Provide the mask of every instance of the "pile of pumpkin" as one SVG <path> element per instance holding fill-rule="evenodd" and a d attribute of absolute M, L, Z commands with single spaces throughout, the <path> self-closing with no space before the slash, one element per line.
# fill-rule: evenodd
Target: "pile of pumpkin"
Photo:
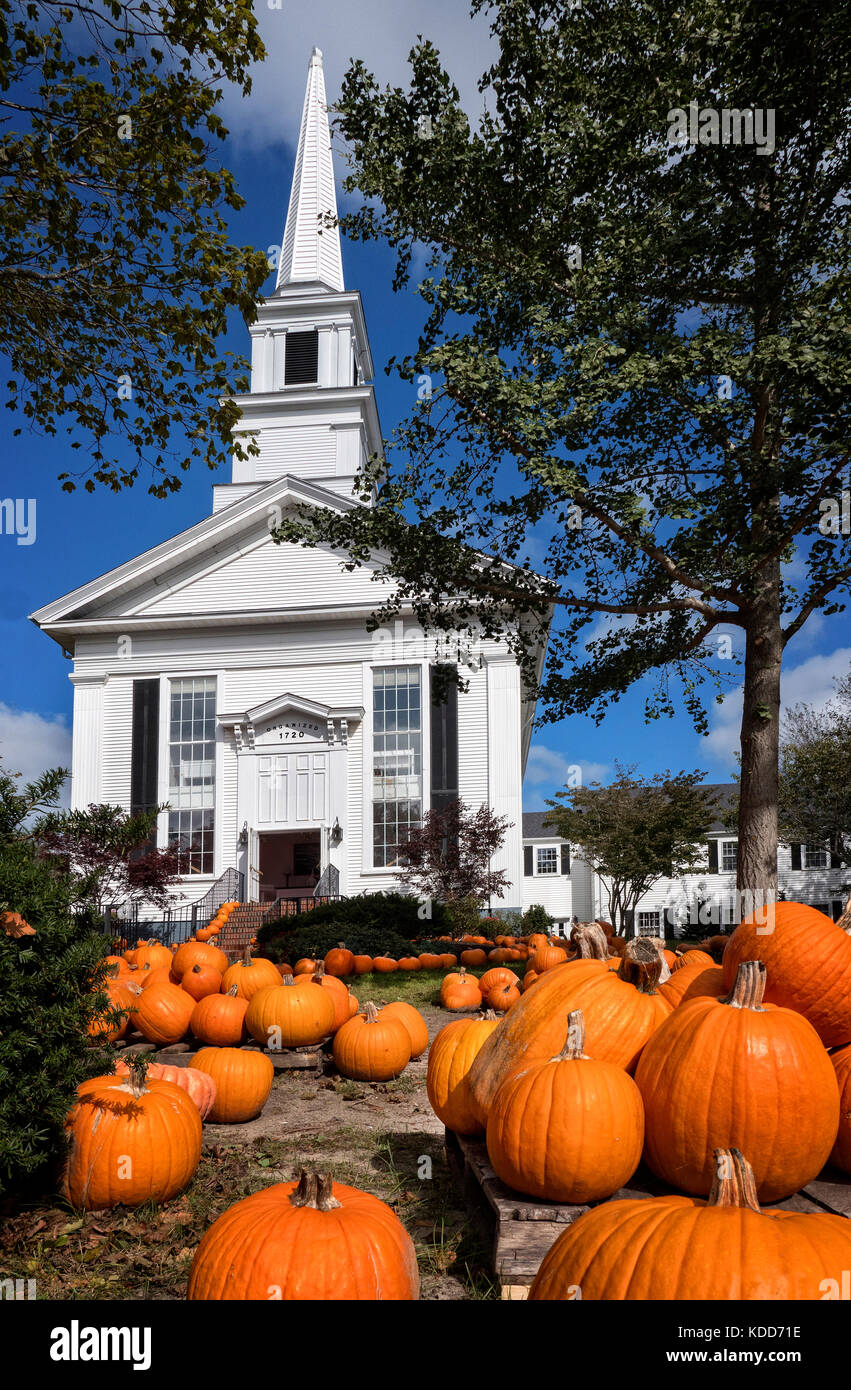
<path fill-rule="evenodd" d="M 213 1075 L 219 1088 L 208 1117 L 216 1123 L 241 1123 L 259 1114 L 270 1092 L 273 1069 L 267 1056 L 243 1045 L 249 1038 L 273 1051 L 316 1045 L 333 1036 L 334 1060 L 341 1075 L 354 1080 L 387 1081 L 399 1075 L 411 1059 L 421 1056 L 429 1043 L 426 1022 L 415 1008 L 401 1001 L 378 1010 L 374 1004 L 361 1005 L 340 977 L 352 973 L 353 954 L 344 950 L 330 951 L 325 961 L 298 961 L 295 974 L 245 950 L 243 960 L 230 964 L 218 946 L 195 939 L 172 950 L 156 942 L 145 942 L 121 956 L 107 957 L 108 1012 L 90 1026 L 90 1033 L 115 1041 L 132 1028 L 160 1049 L 172 1046 L 190 1036 L 205 1045 L 194 1058 L 194 1066 Z M 252 1074 L 257 1085 L 245 1084 Z"/>
<path fill-rule="evenodd" d="M 584 1214 L 559 1237 L 543 1261 L 530 1295 L 537 1299 L 821 1298 L 851 1257 L 851 1223 L 839 1216 L 760 1211 L 759 1202 L 780 1202 L 814 1179 L 828 1160 L 851 1173 L 851 938 L 825 915 L 803 904 L 780 903 L 769 928 L 758 916 L 746 918 L 729 940 L 720 966 L 699 950 L 674 959 L 659 940 L 638 939 L 612 960 L 600 927 L 586 924 L 573 932 L 578 958 L 543 970 L 501 1020 L 494 1012 L 449 1023 L 429 1050 L 427 1089 L 432 1108 L 447 1127 L 463 1134 L 484 1133 L 491 1165 L 508 1186 L 533 1197 L 574 1204 L 602 1202 L 628 1182 L 642 1157 L 654 1174 L 684 1195 L 608 1203 Z"/>

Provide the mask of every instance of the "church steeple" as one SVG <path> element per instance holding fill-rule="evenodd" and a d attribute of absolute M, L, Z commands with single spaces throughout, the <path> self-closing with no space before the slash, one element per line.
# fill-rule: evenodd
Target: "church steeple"
<path fill-rule="evenodd" d="M 328 215 L 336 219 L 337 211 L 323 65 L 321 49 L 314 47 L 311 56 L 296 159 L 276 287 L 276 293 L 286 293 L 292 287 L 301 291 L 308 285 L 339 292 L 345 289 L 343 275 L 339 230 L 324 224 Z"/>

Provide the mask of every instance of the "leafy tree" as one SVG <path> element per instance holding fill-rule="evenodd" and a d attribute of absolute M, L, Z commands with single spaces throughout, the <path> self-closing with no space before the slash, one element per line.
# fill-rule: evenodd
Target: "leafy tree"
<path fill-rule="evenodd" d="M 845 866 L 851 864 L 851 676 L 851 671 L 836 682 L 836 695 L 821 710 L 801 702 L 787 713 L 781 737 L 780 758 L 780 825 L 791 842 L 826 844 Z"/>
<path fill-rule="evenodd" d="M 0 1191 L 19 1190 L 24 1183 L 49 1181 L 64 1152 L 64 1120 L 78 1084 L 87 1077 L 111 1070 L 113 1053 L 108 1046 L 92 1044 L 86 1031 L 91 1020 L 108 1006 L 107 995 L 96 987 L 103 981 L 108 944 L 95 927 L 93 912 L 79 904 L 76 881 L 62 864 L 41 854 L 34 817 L 54 806 L 66 774 L 51 771 L 29 785 L 0 767 Z"/>
<path fill-rule="evenodd" d="M 609 900 L 608 917 L 622 936 L 638 902 L 661 877 L 678 877 L 705 865 L 705 837 L 713 819 L 714 795 L 700 786 L 702 771 L 655 774 L 648 783 L 635 777 L 635 766 L 616 765 L 616 776 L 607 787 L 595 782 L 586 787 L 566 789 L 556 793 L 556 800 L 547 802 L 552 811 L 547 820 L 557 827 L 559 835 L 580 847 L 583 856 L 606 886 Z"/>
<path fill-rule="evenodd" d="M 212 469 L 245 450 L 230 437 L 239 410 L 221 398 L 246 387 L 242 366 L 216 347 L 231 308 L 252 322 L 257 292 L 269 271 L 264 255 L 230 243 L 225 215 L 244 206 L 230 173 L 216 164 L 210 147 L 228 134 L 216 110 L 224 81 L 250 92 L 249 65 L 264 56 L 252 8 L 241 0 L 62 0 L 0 1 L 0 349 L 11 362 L 6 405 L 30 427 L 51 436 L 64 426 L 77 450 L 87 441 L 91 458 L 78 473 L 59 474 L 69 492 L 83 476 L 86 489 L 131 487 L 144 464 L 152 475 L 149 491 L 161 497 L 180 488 L 180 473 L 200 458 Z M 117 450 L 122 437 L 135 462 L 120 462 Z"/>
<path fill-rule="evenodd" d="M 486 804 L 474 810 L 458 798 L 439 810 L 432 809 L 426 813 L 422 826 L 412 831 L 399 850 L 400 880 L 409 890 L 421 897 L 460 907 L 468 899 L 480 905 L 493 897 L 501 897 L 510 880 L 506 871 L 491 869 L 491 859 L 500 847 L 510 823 L 506 818 L 496 816 Z"/>
<path fill-rule="evenodd" d="M 597 721 L 639 679 L 648 677 L 647 718 L 686 713 L 706 733 L 699 683 L 732 671 L 730 631 L 742 634 L 744 654 L 738 877 L 740 890 L 770 893 L 776 886 L 778 742 L 783 651 L 814 611 L 842 611 L 851 575 L 851 539 L 837 534 L 835 502 L 849 463 L 851 336 L 847 332 L 851 249 L 847 228 L 851 127 L 847 81 L 851 44 L 846 3 L 774 8 L 748 0 L 732 13 L 723 0 L 585 0 L 474 0 L 473 12 L 488 11 L 499 52 L 480 84 L 486 109 L 472 131 L 453 83 L 429 41 L 413 47 L 410 90 L 382 89 L 359 60 L 346 73 L 336 124 L 352 151 L 348 189 L 362 194 L 362 206 L 342 220 L 350 237 L 386 239 L 397 251 L 396 288 L 408 283 L 414 249 L 427 247 L 432 257 L 419 291 L 429 311 L 415 351 L 387 367 L 408 380 L 427 373 L 419 403 L 395 440 L 404 461 L 386 479 L 378 460 L 365 472 L 363 497 L 378 482 L 379 503 L 340 515 L 305 511 L 281 528 L 280 538 L 340 545 L 355 565 L 384 551 L 383 573 L 399 580 L 396 598 L 373 616 L 384 624 L 409 600 L 422 626 L 507 636 L 533 685 L 535 649 L 554 611 L 557 618 L 542 689 L 546 720 L 589 711 Z M 607 624 L 583 649 L 582 628 L 602 615 Z M 798 587 L 780 565 L 795 557 L 805 578 Z M 702 134 L 689 144 L 692 114 Z"/>
<path fill-rule="evenodd" d="M 148 903 L 164 909 L 174 900 L 170 889 L 181 873 L 181 850 L 176 843 L 159 849 L 152 840 L 158 813 L 166 807 L 131 815 L 119 806 L 92 804 L 86 809 L 50 813 L 39 823 L 38 841 L 41 852 L 58 859 L 70 870 L 76 880 L 78 900 L 105 907 Z"/>

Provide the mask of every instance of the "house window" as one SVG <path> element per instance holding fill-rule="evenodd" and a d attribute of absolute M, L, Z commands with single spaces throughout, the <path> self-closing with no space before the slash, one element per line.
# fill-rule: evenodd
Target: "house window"
<path fill-rule="evenodd" d="M 542 847 L 537 849 L 537 872 L 540 875 L 553 874 L 558 874 L 558 852 L 557 847 L 553 846 Z"/>
<path fill-rule="evenodd" d="M 732 872 L 736 870 L 737 864 L 737 842 L 734 840 L 726 840 L 721 843 L 721 868 L 722 872 Z"/>
<path fill-rule="evenodd" d="M 212 874 L 214 869 L 215 793 L 215 717 L 216 683 L 214 678 L 193 678 L 170 682 L 169 760 L 169 841 L 179 843 L 181 851 L 181 872 L 188 874 Z"/>
<path fill-rule="evenodd" d="M 284 385 L 315 384 L 318 378 L 318 330 L 286 333 Z"/>
<path fill-rule="evenodd" d="M 822 869 L 828 867 L 827 851 L 824 847 L 816 844 L 807 844 L 804 848 L 804 869 Z"/>
<path fill-rule="evenodd" d="M 375 668 L 373 672 L 373 862 L 375 867 L 395 865 L 399 847 L 407 838 L 410 830 L 419 826 L 422 819 L 422 734 L 421 672 L 419 666 Z"/>
<path fill-rule="evenodd" d="M 657 911 L 638 912 L 638 931 L 639 935 L 658 935 L 660 926 L 660 913 Z"/>

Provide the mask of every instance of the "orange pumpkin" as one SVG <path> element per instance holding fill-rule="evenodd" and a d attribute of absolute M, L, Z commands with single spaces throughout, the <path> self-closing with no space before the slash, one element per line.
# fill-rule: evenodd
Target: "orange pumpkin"
<path fill-rule="evenodd" d="M 262 988 L 249 1001 L 246 1019 L 248 1030 L 255 1039 L 272 1051 L 316 1044 L 334 1032 L 336 1013 L 333 998 L 328 990 L 313 986 L 309 988 L 296 986 L 293 976 L 285 976 L 281 985 Z"/>
<path fill-rule="evenodd" d="M 246 946 L 242 960 L 229 965 L 222 978 L 222 993 L 229 993 L 231 989 L 236 988 L 237 997 L 249 1001 L 259 989 L 280 983 L 280 974 L 277 966 L 267 959 L 262 958 L 252 958 L 250 946 Z"/>
<path fill-rule="evenodd" d="M 168 1081 L 178 1086 L 187 1093 L 196 1105 L 203 1121 L 209 1114 L 216 1092 L 215 1084 L 212 1077 L 194 1067 L 154 1063 L 149 1063 L 145 1073 L 145 1081 L 160 1080 Z M 132 1068 L 122 1060 L 117 1060 L 114 1070 L 116 1075 L 125 1076 L 132 1074 Z"/>
<path fill-rule="evenodd" d="M 387 1016 L 386 1009 L 379 1013 L 374 1003 L 368 1002 L 364 1007 L 364 1011 L 347 1020 L 335 1034 L 333 1048 L 335 1064 L 342 1075 L 351 1079 L 376 1082 L 389 1080 L 399 1075 L 411 1058 L 411 1039 L 407 1028 L 399 1017 Z"/>
<path fill-rule="evenodd" d="M 562 947 L 547 945 L 537 947 L 532 957 L 533 967 L 538 974 L 544 973 L 568 961 L 568 954 Z"/>
<path fill-rule="evenodd" d="M 180 985 L 196 1002 L 210 994 L 217 993 L 221 990 L 223 977 L 220 972 L 213 967 L 207 965 L 195 964 L 183 973 Z"/>
<path fill-rule="evenodd" d="M 235 1204 L 214 1222 L 202 1239 L 191 1267 L 187 1297 L 191 1301 L 266 1301 L 271 1298 L 293 1301 L 413 1301 L 419 1297 L 419 1278 L 413 1242 L 398 1219 L 384 1203 L 372 1195 L 302 1170 L 299 1182 L 272 1185 Z"/>
<path fill-rule="evenodd" d="M 629 942 L 618 974 L 609 971 L 604 933 L 594 925 L 574 929 L 574 938 L 589 957 L 571 962 L 543 974 L 508 1013 L 501 1028 L 489 1039 L 473 1066 L 470 1080 L 478 1105 L 487 1113 L 497 1089 L 511 1072 L 523 1065 L 553 1057 L 561 1047 L 563 1020 L 570 1011 L 582 1010 L 586 1021 L 588 1053 L 597 1060 L 610 1061 L 631 1071 L 647 1041 L 673 1008 L 656 990 L 662 962 L 655 946 L 641 938 Z"/>
<path fill-rule="evenodd" d="M 334 1014 L 333 1031 L 335 1031 L 350 1017 L 349 994 L 347 987 L 337 977 L 325 974 L 324 964 L 321 960 L 312 976 L 300 975 L 295 981 L 296 987 L 321 987 L 328 991 L 334 1005 Z"/>
<path fill-rule="evenodd" d="M 838 1285 L 838 1271 L 848 1268 L 851 1255 L 851 1222 L 826 1213 L 760 1212 L 751 1170 L 741 1152 L 718 1149 L 714 1155 L 714 1183 L 708 1201 L 677 1195 L 604 1203 L 583 1214 L 560 1235 L 544 1258 L 529 1293 L 530 1301 L 572 1301 L 580 1290 L 582 1301 L 682 1301 L 823 1300 L 828 1280 Z"/>
<path fill-rule="evenodd" d="M 249 1048 L 209 1047 L 197 1052 L 194 1061 L 195 1068 L 211 1076 L 216 1085 L 216 1093 L 208 1118 L 215 1123 L 241 1123 L 255 1118 L 262 1110 L 269 1096 L 274 1076 L 274 1068 L 271 1060 L 262 1053 Z"/>
<path fill-rule="evenodd" d="M 386 955 L 373 957 L 373 970 L 378 973 L 392 973 L 398 969 L 398 962 L 393 958 Z"/>
<path fill-rule="evenodd" d="M 851 1173 L 851 1044 L 831 1054 L 830 1059 L 836 1075 L 840 1096 L 840 1118 L 837 1138 L 830 1156 L 831 1162 L 847 1173 Z"/>
<path fill-rule="evenodd" d="M 490 969 L 481 976 L 478 982 L 480 991 L 483 997 L 490 988 L 496 985 L 519 985 L 519 978 L 514 972 L 504 967 Z"/>
<path fill-rule="evenodd" d="M 293 972 L 295 976 L 304 975 L 312 975 L 314 972 L 318 963 L 314 958 L 300 958 L 296 963 Z"/>
<path fill-rule="evenodd" d="M 325 955 L 324 968 L 328 975 L 336 977 L 348 976 L 354 972 L 354 954 L 346 948 L 344 943 L 340 942 L 337 947 L 332 949 Z"/>
<path fill-rule="evenodd" d="M 136 997 L 130 1016 L 130 1023 L 147 1039 L 163 1047 L 181 1041 L 188 1030 L 195 1003 L 192 997 L 178 986 L 170 983 L 158 983 L 143 991 Z"/>
<path fill-rule="evenodd" d="M 139 1068 L 129 1077 L 112 1075 L 96 1078 L 82 1085 L 66 1123 L 70 1144 L 62 1185 L 63 1194 L 74 1208 L 101 1209 L 121 1204 L 132 1208 L 148 1201 L 164 1203 L 183 1189 L 196 1171 L 201 1154 L 202 1122 L 198 1108 L 185 1091 L 167 1080 L 145 1080 Z"/>
<path fill-rule="evenodd" d="M 405 971 L 417 971 L 421 969 L 420 961 L 418 957 L 410 956 L 406 956 L 399 959 L 398 964 L 399 969 Z"/>
<path fill-rule="evenodd" d="M 713 1181 L 712 1151 L 717 1148 L 747 1151 L 761 1200 L 774 1201 L 787 1197 L 817 1176 L 834 1146 L 839 1120 L 839 1096 L 835 1072 L 813 1027 L 795 1011 L 763 1004 L 766 970 L 762 962 L 743 962 L 729 997 L 695 999 L 678 1007 L 649 1040 L 637 1065 L 636 1080 L 644 1100 L 647 1123 L 645 1158 L 652 1170 L 667 1182 L 700 1196 L 709 1192 Z"/>
<path fill-rule="evenodd" d="M 673 1007 L 677 1007 L 686 999 L 700 995 L 724 993 L 722 971 L 720 966 L 712 965 L 708 967 L 697 961 L 672 973 L 669 979 L 659 986 L 659 992 Z"/>
<path fill-rule="evenodd" d="M 591 1060 L 584 1052 L 585 1026 L 580 1010 L 568 1014 L 566 1043 L 557 1057 L 537 1061 L 508 1079 L 496 1094 L 487 1121 L 487 1151 L 494 1170 L 508 1187 L 543 1200 L 583 1204 L 609 1197 L 629 1180 L 640 1162 L 644 1133 L 644 1114 L 640 1091 L 626 1072 L 615 1064 Z"/>
<path fill-rule="evenodd" d="M 481 995 L 478 984 L 474 977 L 468 977 L 463 965 L 457 973 L 451 973 L 445 976 L 441 984 L 440 997 L 442 1006 L 452 1011 L 459 1011 L 481 1007 Z"/>
<path fill-rule="evenodd" d="M 419 956 L 419 960 L 421 968 L 427 970 L 436 970 L 441 968 L 441 956 L 437 954 L 429 952 L 425 952 Z"/>
<path fill-rule="evenodd" d="M 247 1037 L 245 1017 L 249 1002 L 236 993 L 236 986 L 232 986 L 228 993 L 206 996 L 195 1005 L 190 1020 L 190 1029 L 195 1038 L 206 1044 L 214 1046 L 235 1046 Z"/>
<path fill-rule="evenodd" d="M 739 965 L 745 960 L 762 960 L 767 968 L 766 1002 L 795 1010 L 807 1018 L 819 1035 L 825 1047 L 841 1046 L 851 1041 L 851 936 L 824 914 L 807 905 L 793 902 L 778 902 L 767 909 L 747 916 L 730 938 L 725 949 L 722 963 L 725 989 L 732 988 Z"/>
<path fill-rule="evenodd" d="M 417 1059 L 427 1050 L 429 1041 L 428 1028 L 422 1014 L 415 1008 L 404 1001 L 390 1003 L 381 1009 L 381 1017 L 391 1017 L 398 1018 L 404 1025 L 408 1033 L 411 1045 L 411 1060 Z"/>
<path fill-rule="evenodd" d="M 172 955 L 168 948 L 157 942 L 153 941 L 137 948 L 134 954 L 134 964 L 140 969 L 147 967 L 151 969 L 162 967 L 170 968 L 172 963 Z"/>
<path fill-rule="evenodd" d="M 137 971 L 134 966 L 127 977 L 143 990 L 157 983 L 176 983 L 171 972 L 167 967 L 145 968 Z"/>
<path fill-rule="evenodd" d="M 461 1019 L 450 1022 L 437 1034 L 429 1050 L 426 1087 L 429 1101 L 436 1115 L 446 1127 L 460 1134 L 477 1134 L 485 1131 L 486 1117 L 476 1104 L 469 1083 L 469 1073 L 477 1054 L 500 1023 L 491 1010 L 470 1019 Z"/>
<path fill-rule="evenodd" d="M 458 963 L 456 955 L 447 951 L 446 953 L 441 954 L 440 958 L 441 968 L 450 970 L 454 970 Z"/>
<path fill-rule="evenodd" d="M 715 962 L 712 956 L 696 948 L 692 950 L 687 950 L 676 956 L 670 967 L 673 974 L 686 965 L 700 964 L 704 968 L 714 966 Z"/>
<path fill-rule="evenodd" d="M 372 957 L 361 954 L 354 956 L 354 974 L 359 975 L 372 972 L 373 964 Z"/>
<path fill-rule="evenodd" d="M 508 1012 L 522 997 L 519 985 L 503 984 L 492 985 L 484 997 L 487 1006 L 500 1014 Z"/>
<path fill-rule="evenodd" d="M 111 1042 L 123 1037 L 127 1030 L 131 1011 L 138 996 L 138 989 L 126 982 L 131 978 L 129 974 L 121 979 L 109 980 L 95 992 L 106 994 L 108 1003 L 104 1012 L 88 1021 L 87 1031 L 89 1036 Z"/>
<path fill-rule="evenodd" d="M 228 967 L 228 960 L 224 952 L 214 945 L 190 940 L 180 945 L 170 962 L 173 975 L 180 980 L 187 969 L 192 968 L 195 964 L 211 966 L 223 975 Z"/>

